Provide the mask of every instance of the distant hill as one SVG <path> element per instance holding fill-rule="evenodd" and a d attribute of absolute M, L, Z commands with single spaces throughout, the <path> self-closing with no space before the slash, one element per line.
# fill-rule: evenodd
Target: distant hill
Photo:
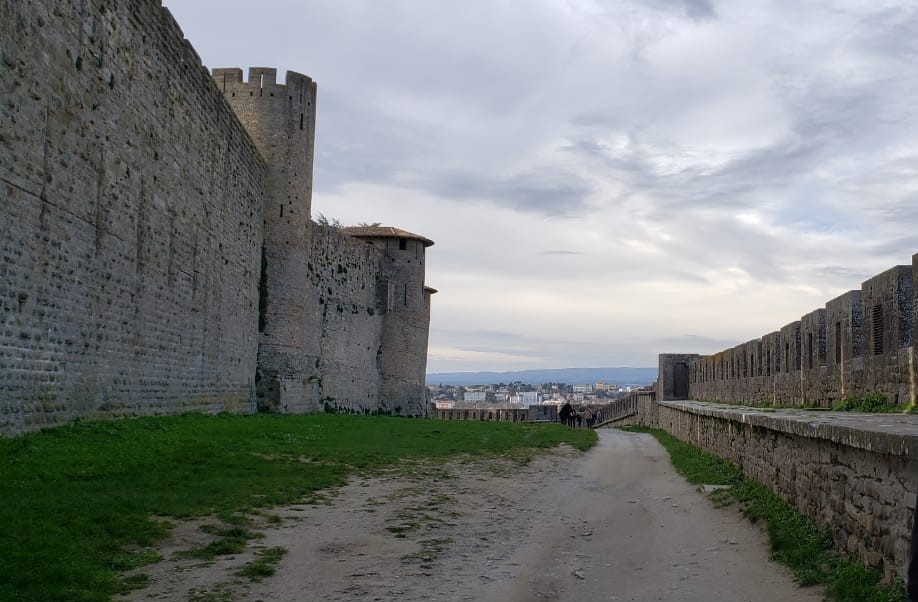
<path fill-rule="evenodd" d="M 600 381 L 623 385 L 649 385 L 657 379 L 658 368 L 606 367 L 608 368 L 575 368 L 528 370 L 508 372 L 471 372 L 433 373 L 427 374 L 427 384 L 468 385 L 519 382 L 532 385 L 550 382 L 560 382 L 568 384 L 590 384 Z"/>

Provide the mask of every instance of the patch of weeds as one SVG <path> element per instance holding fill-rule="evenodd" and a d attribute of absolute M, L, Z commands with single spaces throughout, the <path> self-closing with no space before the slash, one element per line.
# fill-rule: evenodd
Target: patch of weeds
<path fill-rule="evenodd" d="M 883 577 L 878 570 L 865 567 L 857 558 L 848 556 L 837 561 L 832 576 L 826 587 L 827 592 L 836 602 L 904 602 L 907 598 L 904 584 L 900 579 L 891 585 L 878 585 Z"/>
<path fill-rule="evenodd" d="M 489 473 L 498 477 L 507 477 L 513 475 L 513 466 L 506 462 L 496 461 L 488 464 L 487 468 Z"/>
<path fill-rule="evenodd" d="M 719 489 L 708 494 L 708 497 L 712 502 L 715 508 L 721 508 L 730 506 L 736 501 L 732 491 L 729 489 Z"/>
<path fill-rule="evenodd" d="M 237 512 L 219 511 L 216 516 L 222 521 L 227 524 L 242 527 L 248 526 L 252 523 L 251 519 L 248 515 Z"/>
<path fill-rule="evenodd" d="M 140 549 L 133 551 L 126 551 L 115 556 L 112 560 L 111 568 L 116 571 L 121 572 L 130 570 L 158 562 L 164 557 L 154 550 L 146 549 Z"/>
<path fill-rule="evenodd" d="M 260 533 L 249 531 L 242 527 L 236 526 L 221 528 L 216 525 L 206 524 L 201 526 L 201 530 L 207 533 L 219 536 L 220 538 L 204 546 L 180 552 L 174 556 L 179 559 L 213 560 L 216 556 L 238 554 L 245 550 L 248 540 L 263 537 Z"/>
<path fill-rule="evenodd" d="M 428 570 L 433 570 L 438 559 L 453 541 L 451 538 L 429 538 L 420 542 L 421 550 L 417 552 L 405 555 L 401 559 L 401 563 L 410 565 L 417 564 L 421 569 Z"/>
<path fill-rule="evenodd" d="M 398 525 L 396 526 L 392 526 L 386 527 L 386 530 L 394 534 L 395 538 L 405 538 L 407 532 L 411 531 L 416 526 L 406 525 Z"/>
<path fill-rule="evenodd" d="M 274 525 L 278 525 L 282 523 L 284 519 L 280 515 L 269 513 L 263 513 L 263 516 L 267 523 Z"/>
<path fill-rule="evenodd" d="M 732 489 L 734 497 L 740 502 L 743 514 L 753 523 L 761 523 L 768 532 L 771 551 L 771 558 L 791 568 L 796 581 L 803 586 L 825 584 L 829 578 L 835 554 L 832 546 L 831 531 L 818 526 L 810 519 L 797 512 L 767 487 L 745 478 Z"/>
<path fill-rule="evenodd" d="M 188 602 L 233 602 L 234 598 L 233 592 L 226 585 L 222 585 L 210 590 L 204 590 L 192 589 L 189 594 Z"/>
<path fill-rule="evenodd" d="M 318 505 L 330 506 L 332 503 L 330 498 L 328 495 L 320 493 L 313 493 L 300 500 L 299 503 L 309 505 L 320 506 Z"/>
<path fill-rule="evenodd" d="M 121 578 L 119 586 L 120 585 L 118 593 L 125 595 L 129 594 L 131 591 L 144 588 L 149 584 L 150 579 L 149 575 L 142 573 L 134 573 L 136 574 L 127 575 Z"/>
<path fill-rule="evenodd" d="M 869 413 L 889 413 L 901 411 L 901 408 L 890 404 L 884 394 L 878 391 L 874 391 L 862 396 L 849 396 L 844 398 L 833 406 L 833 410 L 839 411 Z"/>
<path fill-rule="evenodd" d="M 249 578 L 252 582 L 260 582 L 266 577 L 274 575 L 276 571 L 276 565 L 288 551 L 282 547 L 272 547 L 261 550 L 256 553 L 257 558 L 243 566 L 236 574 L 240 576 Z"/>
<path fill-rule="evenodd" d="M 409 507 L 401 510 L 396 513 L 393 519 L 394 525 L 390 525 L 387 530 L 399 536 L 403 537 L 405 533 L 420 529 L 422 525 L 421 519 L 424 517 L 417 507 Z"/>

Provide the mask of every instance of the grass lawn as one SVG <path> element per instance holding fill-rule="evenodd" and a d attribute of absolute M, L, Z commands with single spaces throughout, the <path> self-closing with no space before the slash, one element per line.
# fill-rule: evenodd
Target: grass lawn
<path fill-rule="evenodd" d="M 298 501 L 319 490 L 343 483 L 353 471 L 382 469 L 410 459 L 447 458 L 461 454 L 508 454 L 534 448 L 547 448 L 565 442 L 585 451 L 596 441 L 594 431 L 551 424 L 542 425 L 333 415 L 281 416 L 179 416 L 79 423 L 0 441 L 0 601 L 104 601 L 127 586 L 118 573 L 159 559 L 145 548 L 167 533 L 168 519 L 216 514 L 226 516 Z"/>

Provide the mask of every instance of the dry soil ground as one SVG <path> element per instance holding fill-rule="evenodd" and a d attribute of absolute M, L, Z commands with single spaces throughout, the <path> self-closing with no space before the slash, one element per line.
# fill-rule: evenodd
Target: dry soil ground
<path fill-rule="evenodd" d="M 735 507 L 715 508 L 709 499 L 675 473 L 665 452 L 651 436 L 601 429 L 599 444 L 584 455 L 567 447 L 524 460 L 458 460 L 445 465 L 406 465 L 388 475 L 357 478 L 328 496 L 328 504 L 295 506 L 272 511 L 282 518 L 256 526 L 265 536 L 252 542 L 247 552 L 210 563 L 173 559 L 174 553 L 209 540 L 196 523 L 180 525 L 161 550 L 166 560 L 145 569 L 151 576 L 151 586 L 134 592 L 125 600 L 253 601 L 407 601 L 428 600 L 513 602 L 544 601 L 652 601 L 656 600 L 754 602 L 821 600 L 821 591 L 796 587 L 786 569 L 769 562 L 765 535 L 742 519 Z M 256 583 L 235 574 L 260 548 L 281 547 L 287 550 L 274 575 Z"/>

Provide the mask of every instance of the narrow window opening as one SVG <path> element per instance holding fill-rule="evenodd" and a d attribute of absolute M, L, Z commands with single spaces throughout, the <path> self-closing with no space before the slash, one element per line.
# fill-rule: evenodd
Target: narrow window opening
<path fill-rule="evenodd" d="M 808 333 L 807 336 L 808 358 L 808 369 L 813 369 L 814 365 L 814 351 L 813 344 L 814 338 L 812 333 Z"/>
<path fill-rule="evenodd" d="M 304 116 L 301 112 L 300 119 L 300 130 L 303 130 L 304 124 Z"/>
<path fill-rule="evenodd" d="M 264 88 L 264 74 L 261 74 L 260 77 L 259 87 L 260 89 L 260 96 L 263 96 Z"/>
<path fill-rule="evenodd" d="M 280 207 L 280 217 L 282 218 L 284 214 L 284 207 L 282 204 Z"/>
<path fill-rule="evenodd" d="M 785 373 L 788 373 L 790 370 L 790 350 L 789 343 L 785 343 Z"/>
<path fill-rule="evenodd" d="M 405 238 L 399 238 L 398 242 L 399 246 L 399 250 L 406 250 L 407 248 L 407 239 Z"/>
<path fill-rule="evenodd" d="M 835 323 L 835 363 L 840 364 L 842 360 L 842 340 L 841 321 Z"/>
<path fill-rule="evenodd" d="M 872 334 L 873 352 L 875 356 L 883 353 L 883 337 L 884 319 L 882 306 L 878 304 L 873 307 L 872 314 Z"/>

